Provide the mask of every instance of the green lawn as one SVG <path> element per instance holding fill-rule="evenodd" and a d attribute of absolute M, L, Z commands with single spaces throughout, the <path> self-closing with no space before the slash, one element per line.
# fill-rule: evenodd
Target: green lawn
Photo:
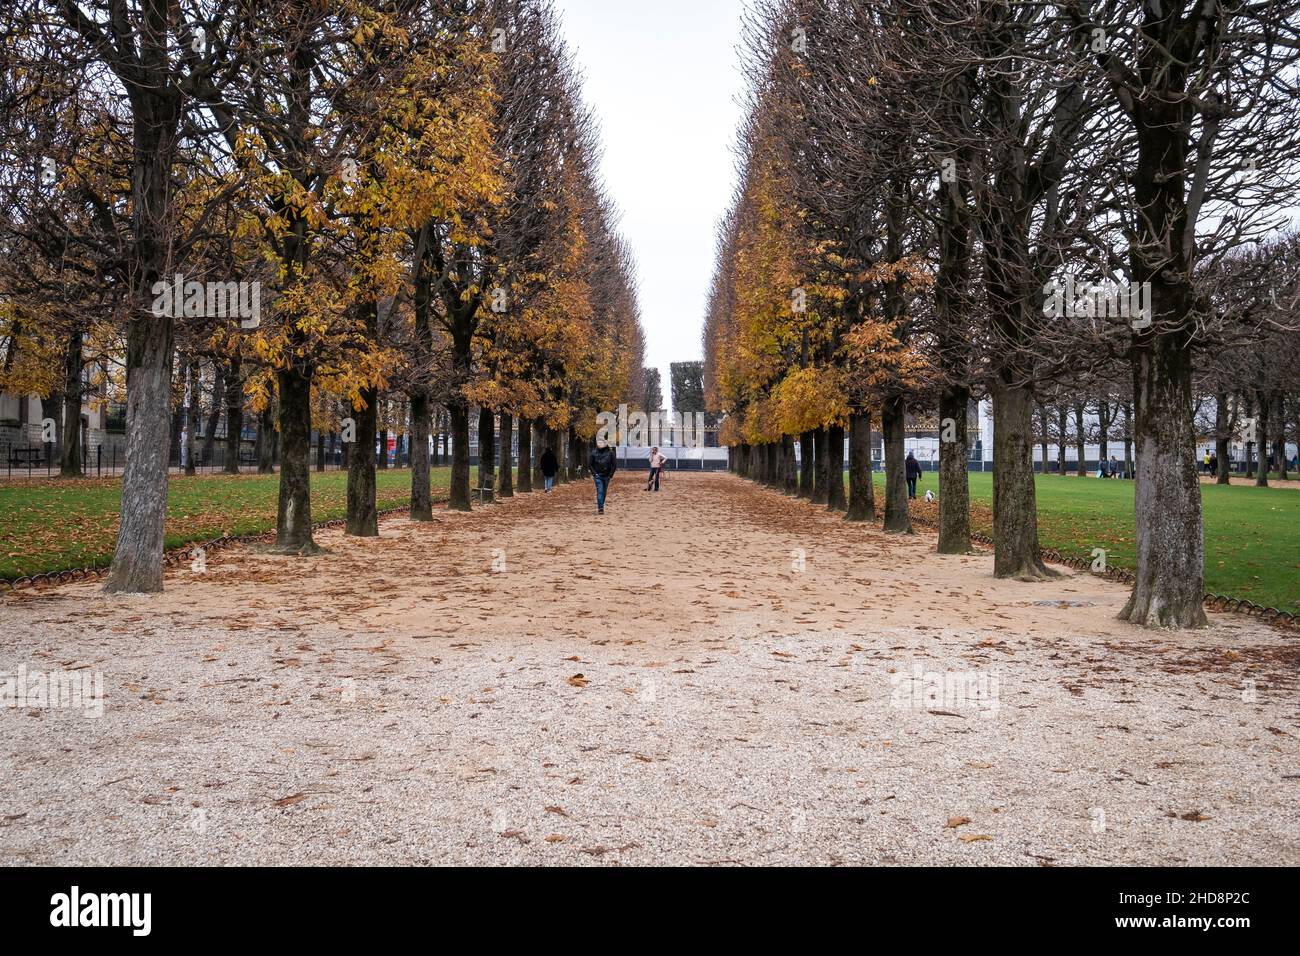
<path fill-rule="evenodd" d="M 1229 486 L 1201 484 L 1206 552 L 1205 584 L 1208 591 L 1244 599 L 1295 613 L 1300 612 L 1300 488 L 1257 488 L 1242 479 Z M 1041 546 L 1088 558 L 1094 548 L 1105 548 L 1108 565 L 1133 569 L 1135 559 L 1133 482 L 1124 480 L 1104 480 L 1066 476 L 1038 476 L 1036 484 Z M 973 530 L 991 535 L 992 473 L 970 473 Z M 930 488 L 938 492 L 937 474 L 927 471 L 919 482 L 918 495 Z"/>
<path fill-rule="evenodd" d="M 1300 488 L 1256 488 L 1243 482 L 1229 486 L 1201 485 L 1205 513 L 1206 589 L 1300 613 Z M 119 479 L 0 481 L 0 578 L 107 563 L 113 550 L 120 498 Z M 1130 481 L 1041 475 L 1037 481 L 1041 546 L 1088 558 L 1094 548 L 1105 548 L 1109 565 L 1130 568 L 1134 565 L 1133 485 Z M 170 548 L 227 534 L 258 533 L 274 529 L 279 476 L 206 476 L 171 478 L 166 544 Z M 343 517 L 346 509 L 346 473 L 335 471 L 312 475 L 313 516 L 317 521 Z M 991 533 L 991 473 L 970 473 L 974 530 Z M 381 509 L 404 506 L 409 500 L 409 471 L 378 471 L 378 504 Z M 434 499 L 446 498 L 450 469 L 433 471 Z M 923 475 L 918 490 L 937 489 L 937 475 Z M 914 502 L 919 513 L 937 515 L 937 506 Z"/>
<path fill-rule="evenodd" d="M 120 505 L 120 478 L 76 480 L 0 481 L 0 578 L 108 563 L 114 546 Z M 227 534 L 240 535 L 274 530 L 278 499 L 278 475 L 206 475 L 170 478 L 166 546 L 170 548 Z M 346 471 L 311 473 L 312 515 L 315 521 L 332 520 L 346 515 Z M 380 510 L 408 505 L 410 492 L 409 470 L 377 470 L 377 500 Z M 434 500 L 445 500 L 449 484 L 450 468 L 432 470 Z"/>

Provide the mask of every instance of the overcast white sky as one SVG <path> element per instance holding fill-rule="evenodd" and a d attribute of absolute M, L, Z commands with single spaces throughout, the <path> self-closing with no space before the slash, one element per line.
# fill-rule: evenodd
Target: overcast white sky
<path fill-rule="evenodd" d="M 740 117 L 741 80 L 737 54 L 743 6 L 741 0 L 555 0 L 564 21 L 566 39 L 585 78 L 585 96 L 599 119 L 604 147 L 603 174 L 610 195 L 622 211 L 621 230 L 632 247 L 639 273 L 639 299 L 647 341 L 647 364 L 661 369 L 665 405 L 670 401 L 668 362 L 702 358 L 700 335 L 713 262 L 715 226 L 730 199 L 736 177 L 732 146 Z"/>

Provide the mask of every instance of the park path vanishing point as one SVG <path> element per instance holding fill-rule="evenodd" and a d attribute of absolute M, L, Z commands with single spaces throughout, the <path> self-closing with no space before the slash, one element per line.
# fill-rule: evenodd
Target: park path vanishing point
<path fill-rule="evenodd" d="M 105 598 L 93 582 L 21 592 L 0 599 L 0 670 L 102 670 L 107 697 L 102 718 L 48 707 L 0 709 L 0 855 L 7 863 L 595 863 L 1300 864 L 1295 804 L 1300 785 L 1295 640 L 1247 619 L 1212 614 L 1212 627 L 1193 634 L 1156 634 L 1114 621 L 1126 589 L 1082 573 L 1041 585 L 992 580 L 990 555 L 935 556 L 931 534 L 894 538 L 728 475 L 669 475 L 657 496 L 621 472 L 604 518 L 596 517 L 589 482 L 515 498 L 468 515 L 438 511 L 432 524 L 388 519 L 375 540 L 322 531 L 323 557 L 294 560 L 240 547 L 209 555 L 206 573 L 170 572 L 165 595 Z"/>

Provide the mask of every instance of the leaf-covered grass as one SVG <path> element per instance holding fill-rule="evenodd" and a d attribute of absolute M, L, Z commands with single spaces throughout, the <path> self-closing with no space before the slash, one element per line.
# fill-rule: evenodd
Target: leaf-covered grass
<path fill-rule="evenodd" d="M 1242 479 L 1229 486 L 1201 484 L 1206 557 L 1205 582 L 1207 591 L 1245 599 L 1295 613 L 1300 612 L 1300 488 L 1257 488 Z M 1091 557 L 1093 548 L 1105 548 L 1107 565 L 1132 569 L 1135 564 L 1134 490 L 1133 481 L 1041 475 L 1036 480 L 1040 545 L 1076 556 Z M 969 474 L 972 504 L 972 530 L 992 534 L 992 473 Z M 928 488 L 938 493 L 938 475 L 928 471 L 918 484 L 919 497 Z M 937 521 L 937 503 L 926 510 L 920 500 L 913 505 Z"/>
<path fill-rule="evenodd" d="M 75 480 L 0 481 L 0 579 L 107 563 L 111 557 L 117 532 L 121 490 L 120 478 Z M 279 475 L 205 475 L 170 478 L 165 545 L 169 548 L 221 536 L 259 533 L 274 530 L 278 503 Z M 311 473 L 312 520 L 332 520 L 346 515 L 346 471 Z M 377 470 L 377 502 L 380 510 L 409 504 L 410 470 Z M 433 500 L 445 500 L 449 486 L 450 468 L 432 469 Z"/>

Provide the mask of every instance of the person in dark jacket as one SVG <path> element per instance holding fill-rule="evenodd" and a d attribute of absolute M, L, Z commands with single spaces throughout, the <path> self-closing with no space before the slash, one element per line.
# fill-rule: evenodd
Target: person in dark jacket
<path fill-rule="evenodd" d="M 544 451 L 540 459 L 539 464 L 544 480 L 544 490 L 547 494 L 552 490 L 558 469 L 558 461 L 552 449 L 548 446 Z"/>
<path fill-rule="evenodd" d="M 596 489 L 596 501 L 599 514 L 604 514 L 604 506 L 608 487 L 617 469 L 617 461 L 614 450 L 610 448 L 604 439 L 597 439 L 596 446 L 589 458 L 589 465 Z"/>
<path fill-rule="evenodd" d="M 909 495 L 909 499 L 916 499 L 917 482 L 922 472 L 921 466 L 914 456 L 912 452 L 909 452 L 905 462 L 905 472 Z"/>

